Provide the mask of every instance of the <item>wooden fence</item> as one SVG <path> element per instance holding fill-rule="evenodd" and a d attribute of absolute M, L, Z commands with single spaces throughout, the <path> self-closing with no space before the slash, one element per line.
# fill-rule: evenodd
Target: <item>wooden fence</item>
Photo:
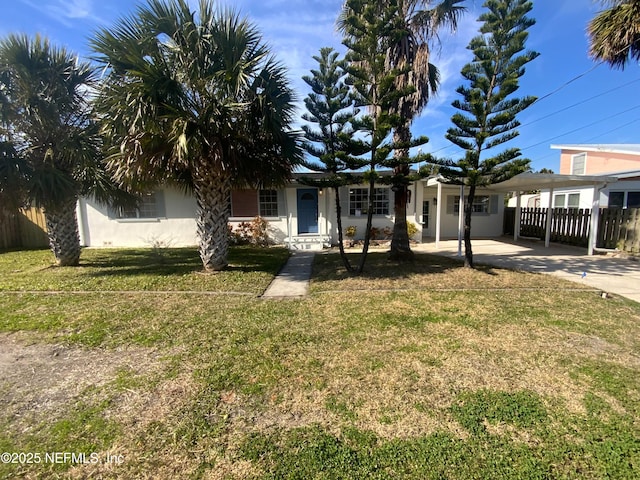
<path fill-rule="evenodd" d="M 551 233 L 550 240 L 554 242 L 586 247 L 588 245 L 591 211 L 587 209 L 567 208 L 569 209 L 553 208 L 551 212 Z M 521 208 L 520 236 L 545 239 L 546 233 L 546 222 L 549 209 L 543 208 Z M 515 208 L 506 208 L 505 213 L 505 234 L 512 234 L 515 227 Z"/>
<path fill-rule="evenodd" d="M 600 214 L 596 240 L 596 248 L 617 249 L 633 253 L 640 253 L 640 209 L 636 208 L 622 209 L 600 209 Z M 591 210 L 571 208 L 567 209 L 555 208 L 551 210 L 551 242 L 587 247 L 590 228 Z M 521 215 L 520 236 L 544 239 L 546 232 L 546 221 L 549 209 L 543 208 L 521 208 Z M 515 208 L 505 208 L 504 233 L 510 235 L 514 234 L 515 222 Z"/>
<path fill-rule="evenodd" d="M 640 208 L 630 208 L 626 209 L 614 208 L 602 209 L 600 213 L 600 221 L 597 238 L 597 246 L 601 248 L 616 249 L 633 253 L 640 253 Z"/>
<path fill-rule="evenodd" d="M 28 209 L 22 209 L 17 212 L 0 212 L 0 249 L 15 248 L 36 248 L 47 247 L 49 243 L 44 215 L 41 209 L 30 208 Z"/>

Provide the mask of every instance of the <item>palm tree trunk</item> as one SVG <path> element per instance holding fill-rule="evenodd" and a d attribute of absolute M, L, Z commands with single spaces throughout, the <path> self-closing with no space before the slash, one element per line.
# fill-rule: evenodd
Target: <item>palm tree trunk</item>
<path fill-rule="evenodd" d="M 220 271 L 228 266 L 228 222 L 230 214 L 231 179 L 225 174 L 220 175 L 214 174 L 205 175 L 194 179 L 194 193 L 197 204 L 197 233 L 199 240 L 199 252 L 203 265 L 204 271 L 209 272 Z"/>
<path fill-rule="evenodd" d="M 470 268 L 474 268 L 472 247 L 471 242 L 471 225 L 473 205 L 475 196 L 476 186 L 471 184 L 469 193 L 465 201 L 464 222 L 464 235 L 465 255 L 464 266 Z"/>
<path fill-rule="evenodd" d="M 74 196 L 66 199 L 54 207 L 50 206 L 45 208 L 45 219 L 50 243 L 50 247 L 56 259 L 56 265 L 61 266 L 78 266 L 81 251 L 76 212 L 77 197 Z"/>
<path fill-rule="evenodd" d="M 339 250 L 342 260 L 347 272 L 352 272 L 353 269 L 345 252 L 343 242 L 343 230 L 341 217 L 342 215 L 342 210 L 340 202 L 339 187 L 334 187 L 335 195 L 336 208 L 337 220 L 338 238 Z"/>
<path fill-rule="evenodd" d="M 394 213 L 395 217 L 393 233 L 390 250 L 390 259 L 397 261 L 413 261 L 414 255 L 410 248 L 410 244 L 406 219 L 409 190 L 407 184 L 403 182 L 397 182 L 393 185 L 394 197 Z M 394 142 L 409 142 L 411 137 L 410 129 L 406 124 L 401 127 L 397 127 L 394 133 Z M 410 171 L 410 167 L 407 163 L 394 167 L 394 175 L 399 177 L 409 175 Z M 407 158 L 409 153 L 407 149 L 398 149 L 395 153 L 396 157 L 403 158 Z"/>

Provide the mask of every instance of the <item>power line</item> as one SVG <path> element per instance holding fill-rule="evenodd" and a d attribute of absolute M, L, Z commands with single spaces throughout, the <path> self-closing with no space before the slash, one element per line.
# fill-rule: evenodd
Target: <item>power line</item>
<path fill-rule="evenodd" d="M 640 117 L 636 119 L 625 123 L 615 128 L 602 133 L 585 141 L 585 143 L 587 143 L 592 142 L 592 141 L 601 137 L 619 130 L 623 128 L 628 127 L 627 126 L 640 121 Z"/>
<path fill-rule="evenodd" d="M 522 148 L 521 151 L 523 151 L 546 143 L 550 141 L 561 137 L 567 135 L 571 134 L 607 120 L 611 119 L 628 112 L 636 109 L 640 107 L 640 104 L 632 107 L 628 109 L 598 120 L 596 121 L 578 128 L 555 136 L 544 140 L 535 144 Z"/>
<path fill-rule="evenodd" d="M 605 62 L 601 61 L 596 63 L 593 67 L 567 81 L 563 84 L 554 90 L 536 99 L 532 104 L 533 105 L 541 101 L 546 99 L 562 90 L 572 83 L 583 77 L 587 75 L 604 63 Z"/>
<path fill-rule="evenodd" d="M 595 99 L 628 86 L 639 81 L 640 81 L 640 77 L 636 79 L 631 81 L 617 87 L 610 89 L 606 91 L 592 96 L 588 98 L 561 109 L 553 112 L 524 124 L 520 125 L 520 127 L 524 127 L 545 119 L 557 114 L 565 111 L 588 102 Z"/>

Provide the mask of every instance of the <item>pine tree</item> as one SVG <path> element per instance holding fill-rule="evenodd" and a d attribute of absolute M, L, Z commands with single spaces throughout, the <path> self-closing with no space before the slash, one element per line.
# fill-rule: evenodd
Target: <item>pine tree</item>
<path fill-rule="evenodd" d="M 385 164 L 396 147 L 389 139 L 392 130 L 402 125 L 402 118 L 396 113 L 392 113 L 393 108 L 402 97 L 409 95 L 415 90 L 413 87 L 397 88 L 396 79 L 408 71 L 408 65 L 401 68 L 388 68 L 387 58 L 389 49 L 398 43 L 407 33 L 397 0 L 380 1 L 346 0 L 339 22 L 339 26 L 345 36 L 343 43 L 349 50 L 345 58 L 349 63 L 347 69 L 359 103 L 368 107 L 368 114 L 354 123 L 354 128 L 365 133 L 367 138 L 369 157 L 365 178 L 369 185 L 367 223 L 363 251 L 357 271 L 361 273 L 364 269 L 371 237 L 374 194 L 376 181 L 379 177 L 377 169 Z M 426 138 L 412 139 L 404 143 L 410 146 L 417 146 L 427 142 Z"/>
<path fill-rule="evenodd" d="M 367 152 L 367 146 L 361 141 L 354 138 L 354 131 L 350 123 L 358 112 L 354 105 L 351 89 L 344 81 L 346 75 L 344 61 L 338 59 L 339 54 L 329 47 L 320 49 L 320 55 L 312 57 L 318 62 L 318 69 L 311 71 L 312 75 L 302 77 L 311 88 L 312 92 L 304 99 L 308 113 L 303 115 L 303 119 L 317 127 L 317 130 L 308 125 L 301 126 L 305 134 L 303 149 L 317 161 L 305 161 L 304 166 L 313 171 L 325 174 L 320 180 L 301 177 L 301 183 L 322 188 L 330 188 L 334 190 L 337 222 L 339 250 L 344 266 L 350 273 L 353 269 L 344 251 L 341 203 L 340 196 L 340 187 L 357 182 L 357 177 L 345 171 L 363 166 L 362 161 L 355 158 Z"/>
<path fill-rule="evenodd" d="M 485 154 L 490 150 L 518 136 L 517 127 L 521 124 L 515 117 L 537 99 L 532 96 L 513 99 L 512 95 L 519 87 L 519 79 L 525 72 L 524 66 L 538 56 L 537 52 L 525 50 L 525 43 L 528 37 L 527 29 L 536 23 L 525 15 L 532 9 L 532 2 L 525 0 L 487 0 L 483 6 L 488 10 L 480 16 L 479 21 L 484 22 L 480 30 L 480 35 L 472 39 L 467 48 L 474 52 L 473 61 L 462 68 L 462 76 L 469 82 L 469 86 L 460 86 L 456 92 L 463 98 L 455 101 L 451 104 L 460 111 L 452 116 L 453 127 L 448 130 L 445 138 L 466 151 L 464 158 L 457 161 L 447 160 L 433 160 L 440 165 L 440 173 L 453 183 L 465 185 L 469 188 L 464 205 L 464 224 L 465 266 L 473 268 L 473 258 L 471 242 L 471 223 L 474 200 L 477 187 L 485 186 L 506 180 L 517 174 L 529 169 L 529 160 L 521 158 L 520 149 L 516 147 L 508 148 L 499 153 Z"/>

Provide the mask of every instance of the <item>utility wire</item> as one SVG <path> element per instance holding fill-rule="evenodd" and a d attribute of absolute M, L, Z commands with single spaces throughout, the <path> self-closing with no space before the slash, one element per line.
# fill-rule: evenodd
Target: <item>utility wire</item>
<path fill-rule="evenodd" d="M 550 117 L 557 114 L 568 110 L 575 107 L 583 104 L 600 97 L 623 88 L 640 81 L 640 77 L 636 79 L 631 81 L 617 87 L 610 89 L 606 91 L 592 96 L 581 101 L 568 106 L 561 109 L 548 114 L 544 116 L 533 120 L 524 124 L 520 125 L 520 128 L 527 126 Z"/>
<path fill-rule="evenodd" d="M 544 140 L 535 144 L 522 148 L 521 151 L 525 151 L 526 150 L 546 143 L 550 141 L 576 132 L 610 119 L 639 108 L 640 104 L 638 104 L 628 109 L 598 120 L 596 121 L 578 128 L 555 136 Z"/>

